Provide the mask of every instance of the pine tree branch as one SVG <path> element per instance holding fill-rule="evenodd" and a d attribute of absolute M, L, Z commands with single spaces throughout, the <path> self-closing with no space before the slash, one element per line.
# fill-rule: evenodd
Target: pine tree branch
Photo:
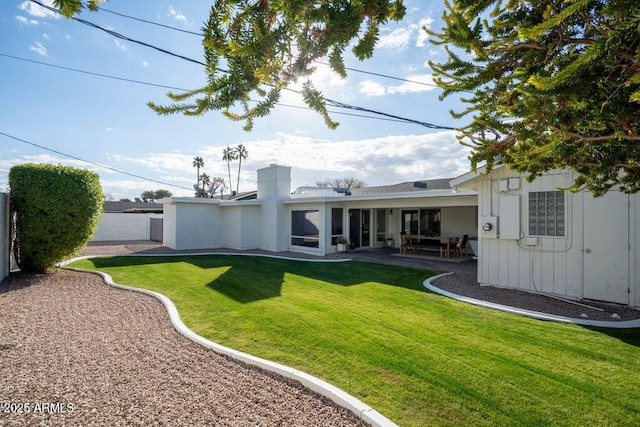
<path fill-rule="evenodd" d="M 593 137 L 588 137 L 577 133 L 559 129 L 554 127 L 554 130 L 586 142 L 600 142 L 616 140 L 640 141 L 640 135 L 626 135 L 622 136 L 618 135 L 609 135 Z"/>

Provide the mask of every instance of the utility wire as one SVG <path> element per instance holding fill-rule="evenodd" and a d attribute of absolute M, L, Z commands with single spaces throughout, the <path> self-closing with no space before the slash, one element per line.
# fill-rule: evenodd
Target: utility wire
<path fill-rule="evenodd" d="M 121 13 L 106 9 L 103 7 L 95 5 L 98 10 L 106 12 L 125 18 L 164 28 L 197 36 L 204 37 L 204 33 L 186 30 L 172 26 L 144 19 Z M 436 84 L 424 82 L 392 76 L 385 74 L 362 70 L 354 68 L 345 67 L 346 70 L 369 75 L 415 84 L 423 85 L 432 87 L 439 88 Z M 328 66 L 329 64 L 325 62 L 316 60 L 315 63 Z"/>
<path fill-rule="evenodd" d="M 137 80 L 109 75 L 68 67 L 60 66 L 44 62 L 28 59 L 6 54 L 0 52 L 0 56 L 21 61 L 23 61 L 39 65 L 47 66 L 64 70 L 86 74 L 94 76 L 117 80 L 144 85 L 145 85 L 182 91 L 188 91 L 188 89 L 159 84 Z M 402 123 L 406 123 L 406 120 L 397 119 L 373 116 L 369 115 L 350 113 L 332 110 L 327 111 L 332 114 L 364 118 L 375 120 L 390 121 Z M 276 105 L 284 107 L 302 109 L 312 111 L 312 109 L 307 106 L 299 106 L 281 103 L 276 103 Z M 251 101 L 256 103 L 259 101 L 251 100 Z"/>
<path fill-rule="evenodd" d="M 191 31 L 182 29 L 168 25 L 139 18 L 117 12 L 110 10 L 104 8 L 96 5 L 95 7 L 100 10 L 106 12 L 122 17 L 149 24 L 181 32 L 198 36 L 203 36 L 203 34 L 201 33 Z"/>
<path fill-rule="evenodd" d="M 98 73 L 67 67 L 52 64 L 34 60 L 32 60 L 2 53 L 0 53 L 0 56 L 22 61 L 28 62 L 40 65 L 81 73 L 105 78 L 123 81 L 133 83 L 169 89 L 183 91 L 187 91 L 187 89 L 170 86 L 166 85 L 158 84 L 136 80 L 120 77 Z"/>
<path fill-rule="evenodd" d="M 204 66 L 207 66 L 204 62 L 187 57 L 147 43 L 142 41 L 130 38 L 115 31 L 111 30 L 77 17 L 72 16 L 71 19 L 93 28 L 98 29 L 114 37 L 133 43 L 141 45 L 172 56 L 194 63 Z M 64 16 L 61 11 L 53 7 L 44 4 L 35 0 L 30 0 L 31 2 L 60 15 Z M 223 72 L 229 72 L 225 70 L 219 70 Z"/>
<path fill-rule="evenodd" d="M 391 79 L 408 83 L 421 85 L 439 88 L 436 84 L 424 82 L 420 82 L 420 81 L 402 78 L 392 76 L 384 74 L 367 71 L 357 69 L 348 67 L 345 67 L 345 70 L 356 72 L 369 75 Z M 329 66 L 330 64 L 317 60 L 313 62 L 320 64 Z"/>
<path fill-rule="evenodd" d="M 69 18 L 96 29 L 101 30 L 117 38 L 147 47 L 172 56 L 194 63 L 207 67 L 205 63 L 179 54 L 174 53 L 162 48 L 131 38 L 88 21 L 75 17 Z M 360 107 L 325 98 L 325 101 L 330 105 L 341 108 L 367 112 L 380 115 L 423 126 L 430 129 L 454 130 L 454 127 L 442 126 L 394 115 Z M 43 4 L 36 0 L 29 0 L 46 9 L 62 15 L 59 10 Z M 289 88 L 284 88 L 287 90 L 299 94 L 302 92 Z M 228 70 L 217 68 L 218 72 L 229 73 Z"/>
<path fill-rule="evenodd" d="M 0 135 L 4 136 L 22 143 L 26 144 L 63 156 L 95 166 L 112 171 L 147 181 L 186 190 L 193 191 L 193 188 L 189 188 L 149 178 L 124 171 L 105 165 L 90 161 L 68 154 L 28 141 L 16 137 L 0 131 Z"/>

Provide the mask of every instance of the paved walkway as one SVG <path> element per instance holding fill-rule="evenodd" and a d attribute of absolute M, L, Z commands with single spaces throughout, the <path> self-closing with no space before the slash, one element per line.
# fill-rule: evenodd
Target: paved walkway
<path fill-rule="evenodd" d="M 325 257 L 319 257 L 293 252 L 280 252 L 275 255 L 297 258 L 311 259 L 315 258 L 322 259 L 349 259 L 401 266 L 434 271 L 473 274 L 477 273 L 477 261 L 469 257 L 463 259 L 453 257 L 449 259 L 440 258 L 439 255 L 400 255 L 398 249 L 392 248 L 383 248 L 379 249 L 362 250 L 351 253 L 329 255 Z M 245 253 L 256 253 L 275 254 L 272 252 L 257 250 L 240 251 L 223 248 L 181 251 L 177 251 L 163 246 L 158 242 L 144 241 L 120 241 L 116 242 L 91 242 L 81 255 L 111 255 L 131 253 L 146 254 L 201 253 L 210 252 Z"/>

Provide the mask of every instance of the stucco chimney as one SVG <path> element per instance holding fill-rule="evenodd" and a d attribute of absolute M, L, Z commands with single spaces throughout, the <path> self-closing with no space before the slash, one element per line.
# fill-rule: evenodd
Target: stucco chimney
<path fill-rule="evenodd" d="M 267 167 L 257 170 L 257 199 L 262 201 L 260 219 L 261 223 L 260 232 L 262 235 L 259 242 L 261 249 L 277 252 L 285 251 L 289 248 L 287 238 L 290 227 L 288 214 L 281 200 L 290 198 L 291 188 L 291 167 L 283 166 L 272 164 Z"/>

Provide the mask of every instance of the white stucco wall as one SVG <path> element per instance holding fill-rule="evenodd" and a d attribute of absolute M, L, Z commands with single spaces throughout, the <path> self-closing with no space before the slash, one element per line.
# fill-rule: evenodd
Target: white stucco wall
<path fill-rule="evenodd" d="M 243 250 L 244 249 L 253 249 L 258 248 L 259 225 L 261 221 L 260 217 L 262 210 L 261 204 L 250 203 L 245 205 L 241 202 L 236 205 L 223 206 L 223 225 L 222 229 L 223 235 L 223 246 L 227 248 Z"/>
<path fill-rule="evenodd" d="M 223 235 L 222 228 L 223 224 L 221 208 L 218 205 L 217 201 L 211 201 L 211 203 L 178 203 L 176 206 L 176 214 L 175 249 L 179 250 L 186 249 L 196 249 L 219 248 L 223 247 Z"/>
<path fill-rule="evenodd" d="M 146 240 L 150 240 L 150 218 L 162 218 L 163 214 L 129 213 L 113 213 L 103 213 L 96 232 L 90 241 L 123 241 Z"/>
<path fill-rule="evenodd" d="M 477 207 L 473 206 L 458 206 L 454 207 L 441 207 L 441 236 L 458 237 L 462 238 L 465 234 L 473 237 L 477 236 L 478 230 Z"/>
<path fill-rule="evenodd" d="M 175 249 L 177 245 L 177 240 L 176 236 L 177 224 L 176 225 L 177 217 L 177 209 L 175 203 L 171 203 L 171 199 L 163 200 L 163 246 Z"/>

